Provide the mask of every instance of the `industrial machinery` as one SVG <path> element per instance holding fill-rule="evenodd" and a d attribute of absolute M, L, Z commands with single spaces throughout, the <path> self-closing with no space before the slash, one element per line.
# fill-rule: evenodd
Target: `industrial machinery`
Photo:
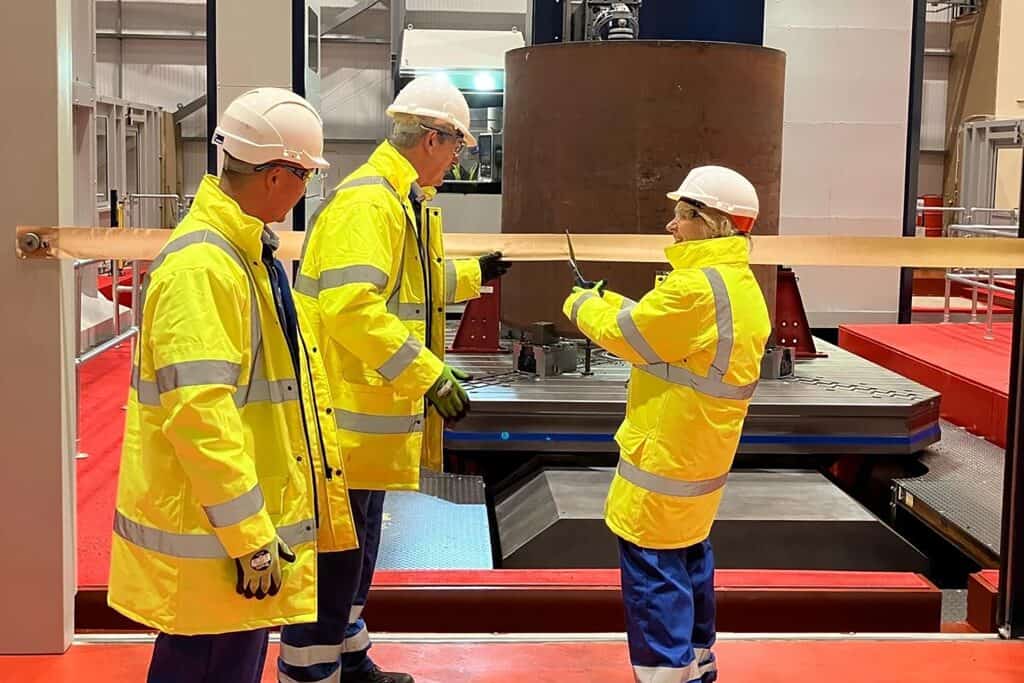
<path fill-rule="evenodd" d="M 520 30 L 458 30 L 424 29 L 409 27 L 403 30 L 401 54 L 395 87 L 396 92 L 417 76 L 428 74 L 447 79 L 464 94 L 470 107 L 471 119 L 470 128 L 478 142 L 477 147 L 464 149 L 457 164 L 446 173 L 440 192 L 457 193 L 496 194 L 500 192 L 502 176 L 502 145 L 504 92 L 505 88 L 504 57 L 507 51 L 523 47 L 526 41 Z"/>
<path fill-rule="evenodd" d="M 633 40 L 639 38 L 640 33 L 639 16 L 642 0 L 622 0 L 618 1 L 598 0 L 576 0 L 564 3 L 563 35 L 574 41 L 604 41 Z"/>
<path fill-rule="evenodd" d="M 565 373 L 576 372 L 578 356 L 576 343 L 558 337 L 551 323 L 541 322 L 530 327 L 529 340 L 516 341 L 513 345 L 513 367 L 516 372 L 543 378 L 556 376 Z"/>

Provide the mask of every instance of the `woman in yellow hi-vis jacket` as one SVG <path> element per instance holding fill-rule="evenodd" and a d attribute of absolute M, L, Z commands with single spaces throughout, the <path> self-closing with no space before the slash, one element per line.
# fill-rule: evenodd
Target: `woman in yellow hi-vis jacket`
<path fill-rule="evenodd" d="M 670 198 L 677 201 L 674 219 L 665 227 L 677 240 L 665 253 L 673 269 L 666 279 L 637 303 L 604 289 L 602 283 L 577 287 L 565 302 L 564 312 L 591 340 L 632 363 L 625 419 L 616 435 L 621 457 L 606 501 L 605 523 L 619 537 L 622 580 L 630 654 L 636 678 L 642 683 L 710 683 L 718 678 L 712 648 L 715 639 L 714 562 L 708 538 L 739 441 L 748 406 L 760 375 L 761 359 L 770 334 L 770 322 L 763 296 L 749 266 L 749 234 L 758 211 L 758 196 L 749 181 L 731 169 L 712 166 L 694 169 Z"/>
<path fill-rule="evenodd" d="M 446 304 L 477 298 L 482 283 L 504 275 L 508 267 L 498 252 L 475 259 L 446 260 L 440 209 L 427 204 L 465 145 L 475 145 L 466 98 L 449 83 L 425 76 L 407 84 L 387 111 L 395 120 L 392 133 L 361 166 L 340 183 L 312 221 L 295 285 L 297 305 L 309 315 L 318 344 L 324 349 L 360 544 L 359 552 L 320 554 L 321 605 L 318 624 L 283 628 L 280 664 L 281 681 L 337 680 L 340 668 L 345 683 L 412 683 L 410 674 L 381 672 L 367 655 L 371 640 L 361 615 L 375 567 L 386 490 L 418 490 L 421 465 L 441 469 L 443 422 L 459 420 L 468 409 L 468 399 L 458 380 L 466 377 L 444 363 Z"/>
<path fill-rule="evenodd" d="M 213 140 L 222 147 L 222 176 L 203 179 L 190 211 L 150 267 L 143 291 L 141 328 L 135 353 L 115 514 L 109 594 L 111 607 L 159 631 L 148 678 L 151 683 L 210 681 L 259 683 L 266 655 L 268 627 L 317 619 L 316 548 L 340 550 L 356 547 L 326 372 L 316 343 L 302 333 L 310 328 L 293 305 L 283 267 L 273 256 L 277 238 L 264 224 L 281 220 L 305 193 L 305 180 L 328 164 L 323 160 L 321 120 L 309 103 L 288 91 L 266 87 L 242 95 L 227 108 Z"/>

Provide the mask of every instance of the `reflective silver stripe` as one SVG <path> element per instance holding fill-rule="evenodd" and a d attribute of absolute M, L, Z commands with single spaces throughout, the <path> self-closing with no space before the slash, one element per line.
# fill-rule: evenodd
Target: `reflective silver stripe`
<path fill-rule="evenodd" d="M 377 185 L 382 185 L 390 191 L 395 197 L 400 199 L 397 191 L 385 177 L 381 176 L 366 176 L 348 181 L 338 186 L 336 191 L 340 191 L 357 187 Z"/>
<path fill-rule="evenodd" d="M 308 667 L 320 664 L 330 664 L 338 662 L 342 653 L 343 644 L 329 645 L 315 645 L 300 647 L 287 644 L 282 640 L 280 644 L 280 658 L 285 664 L 296 667 Z"/>
<path fill-rule="evenodd" d="M 733 321 L 731 303 L 726 285 L 720 273 L 712 268 L 706 268 L 702 270 L 708 279 L 713 293 L 716 309 L 716 322 L 718 334 L 718 338 L 715 357 L 709 374 L 714 373 L 720 378 L 727 372 L 734 342 L 733 335 Z"/>
<path fill-rule="evenodd" d="M 627 481 L 647 491 L 669 496 L 685 498 L 700 497 L 716 491 L 724 487 L 729 473 L 727 473 L 715 478 L 701 481 L 688 481 L 671 478 L 646 472 L 630 462 L 620 458 L 617 469 L 618 475 Z"/>
<path fill-rule="evenodd" d="M 255 379 L 248 385 L 238 385 L 233 398 L 235 405 L 240 408 L 250 404 L 262 402 L 281 403 L 297 400 L 298 396 L 297 381 L 293 378 L 274 381 Z M 131 376 L 131 387 L 136 390 L 139 404 L 159 407 L 161 403 L 160 398 L 161 393 L 156 382 L 146 381 L 140 381 L 138 376 L 139 371 L 137 366 L 133 366 Z M 262 371 L 262 364 L 258 363 L 256 368 Z M 254 373 L 258 376 L 265 373 L 259 371 Z"/>
<path fill-rule="evenodd" d="M 582 305 L 588 300 L 599 295 L 591 291 L 587 291 L 582 294 L 573 304 L 571 309 L 570 318 L 573 323 L 575 323 L 577 319 L 578 313 Z"/>
<path fill-rule="evenodd" d="M 308 220 L 307 224 L 306 233 L 300 255 L 300 261 L 303 261 L 316 223 L 323 212 L 340 192 L 346 189 L 357 187 L 381 184 L 385 186 L 397 197 L 397 193 L 391 186 L 386 179 L 380 176 L 368 176 L 368 177 L 356 179 L 340 185 L 334 189 L 322 200 Z"/>
<path fill-rule="evenodd" d="M 298 681 L 279 671 L 278 674 L 278 683 L 340 683 L 341 669 L 340 664 L 332 673 L 325 677 L 314 681 Z"/>
<path fill-rule="evenodd" d="M 681 668 L 632 666 L 638 683 L 686 683 L 699 680 L 701 676 L 695 659 L 689 666 Z"/>
<path fill-rule="evenodd" d="M 212 506 L 204 506 L 207 517 L 214 528 L 221 528 L 236 525 L 261 511 L 264 507 L 264 499 L 261 487 L 257 484 L 251 490 L 232 500 Z"/>
<path fill-rule="evenodd" d="M 721 274 L 713 268 L 706 268 L 702 270 L 708 279 L 714 297 L 716 309 L 716 326 L 718 334 L 714 359 L 706 377 L 697 374 L 683 366 L 658 362 L 635 366 L 637 369 L 671 383 L 689 387 L 700 393 L 711 397 L 732 400 L 746 400 L 752 398 L 756 390 L 757 382 L 740 386 L 729 384 L 724 381 L 734 344 L 732 310 L 727 288 Z M 620 313 L 620 318 L 626 314 Z"/>
<path fill-rule="evenodd" d="M 258 296 L 253 278 L 245 260 L 235 246 L 213 230 L 202 230 L 186 234 L 165 245 L 156 259 L 152 261 L 143 282 L 140 294 L 140 310 L 145 311 L 145 300 L 152 275 L 163 263 L 168 256 L 193 245 L 206 243 L 218 248 L 230 257 L 242 270 L 246 277 L 250 292 L 250 342 L 253 359 L 252 374 L 256 375 L 261 369 L 261 350 L 262 340 L 258 304 Z M 157 370 L 157 382 L 141 381 L 139 377 L 138 354 L 132 369 L 132 387 L 136 389 L 139 403 L 145 405 L 160 406 L 160 393 L 170 389 L 161 389 L 160 386 L 184 386 L 201 384 L 206 382 L 177 383 L 177 371 L 173 377 L 167 374 L 166 369 Z M 241 405 L 240 401 L 244 403 L 244 387 L 240 387 L 235 396 L 236 405 Z M 195 361 L 176 365 L 175 367 L 197 363 L 217 363 L 223 361 Z M 238 380 L 237 374 L 235 379 L 224 384 L 236 384 Z M 165 370 L 165 376 L 161 379 L 161 370 Z"/>
<path fill-rule="evenodd" d="M 368 649 L 371 643 L 368 630 L 365 625 L 356 633 L 350 637 L 346 638 L 343 644 L 343 653 L 349 653 L 361 652 Z"/>
<path fill-rule="evenodd" d="M 619 327 L 623 334 L 624 340 L 649 364 L 659 362 L 661 359 L 644 338 L 632 317 L 632 309 L 619 312 L 616 319 Z"/>
<path fill-rule="evenodd" d="M 732 400 L 743 400 L 750 399 L 754 394 L 757 386 L 757 382 L 740 386 L 727 384 L 716 377 L 703 377 L 683 367 L 662 363 L 647 365 L 636 365 L 636 369 L 668 382 L 688 387 L 700 393 L 711 397 Z"/>
<path fill-rule="evenodd" d="M 116 510 L 114 522 L 114 532 L 125 540 L 144 549 L 179 558 L 200 559 L 222 559 L 228 556 L 217 537 L 213 535 L 176 534 L 143 525 L 128 519 Z"/>
<path fill-rule="evenodd" d="M 444 264 L 445 272 L 445 303 L 454 303 L 456 299 L 456 293 L 458 282 L 458 274 L 456 265 L 453 260 L 445 260 Z"/>
<path fill-rule="evenodd" d="M 302 274 L 296 277 L 294 286 L 295 290 L 310 297 L 315 298 L 323 291 L 351 284 L 372 284 L 379 292 L 384 290 L 388 280 L 388 275 L 378 268 L 368 265 L 354 265 L 340 268 L 326 270 L 321 272 L 318 280 Z"/>
<path fill-rule="evenodd" d="M 399 315 L 400 307 L 401 306 L 399 297 L 404 276 L 404 265 L 406 250 L 405 232 L 403 238 L 402 250 L 399 259 L 399 266 L 393 289 L 387 301 L 387 310 L 394 315 Z M 407 230 L 411 228 L 407 225 Z"/>
<path fill-rule="evenodd" d="M 711 650 L 707 648 L 694 648 L 695 652 L 695 658 L 699 665 L 699 671 L 702 676 L 712 672 L 718 672 L 717 663 L 712 654 Z"/>
<path fill-rule="evenodd" d="M 144 549 L 174 557 L 189 559 L 224 559 L 229 557 L 217 536 L 210 534 L 180 534 L 164 531 L 135 522 L 122 515 L 119 511 L 115 511 L 114 532 L 124 540 Z M 277 529 L 278 535 L 291 547 L 316 540 L 315 521 L 311 519 Z"/>
<path fill-rule="evenodd" d="M 277 532 L 279 537 L 292 547 L 306 543 L 316 541 L 317 534 L 314 519 L 305 520 L 286 526 L 277 528 Z"/>
<path fill-rule="evenodd" d="M 131 388 L 135 389 L 137 393 L 137 400 L 140 404 L 154 406 L 160 406 L 160 394 L 156 382 L 146 381 L 140 381 L 139 377 L 140 371 L 138 365 L 133 364 L 131 372 L 130 383 Z"/>
<path fill-rule="evenodd" d="M 358 621 L 361 617 L 365 605 L 353 605 L 350 609 L 349 624 L 353 624 Z"/>
<path fill-rule="evenodd" d="M 202 385 L 237 385 L 241 370 L 241 365 L 232 362 L 213 360 L 196 360 L 177 363 L 156 369 L 156 384 L 160 394 L 184 387 Z"/>
<path fill-rule="evenodd" d="M 393 381 L 416 360 L 423 348 L 422 344 L 415 336 L 411 332 L 400 348 L 382 365 L 376 370 L 379 374 L 389 381 Z"/>
<path fill-rule="evenodd" d="M 427 305 L 424 303 L 400 303 L 394 312 L 400 320 L 408 322 L 425 322 L 426 318 Z"/>
<path fill-rule="evenodd" d="M 632 300 L 627 297 L 623 297 L 620 306 L 620 311 L 626 311 L 630 310 L 637 305 L 637 302 Z"/>
<path fill-rule="evenodd" d="M 423 414 L 391 416 L 370 415 L 343 410 L 335 410 L 337 427 L 350 431 L 369 434 L 396 434 L 415 433 L 423 431 Z"/>
<path fill-rule="evenodd" d="M 161 266 L 168 256 L 192 245 L 204 243 L 208 243 L 221 249 L 241 267 L 246 270 L 245 261 L 234 247 L 224 238 L 212 230 L 199 230 L 184 235 L 164 245 L 157 257 L 150 264 L 141 289 L 140 308 L 144 310 L 145 295 L 148 288 L 151 274 Z"/>
<path fill-rule="evenodd" d="M 240 386 L 236 398 L 236 403 L 240 407 L 257 402 L 270 402 L 276 404 L 284 403 L 289 401 L 298 400 L 298 382 L 293 378 L 273 381 L 263 380 L 254 380 L 249 386 Z M 237 399 L 241 395 L 241 400 Z"/>

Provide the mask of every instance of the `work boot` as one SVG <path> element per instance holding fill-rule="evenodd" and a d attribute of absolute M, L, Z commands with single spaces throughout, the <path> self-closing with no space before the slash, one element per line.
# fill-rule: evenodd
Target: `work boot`
<path fill-rule="evenodd" d="M 341 678 L 344 683 L 414 683 L 413 677 L 407 673 L 389 672 L 385 672 L 375 665 L 371 669 L 364 672 L 344 672 Z"/>

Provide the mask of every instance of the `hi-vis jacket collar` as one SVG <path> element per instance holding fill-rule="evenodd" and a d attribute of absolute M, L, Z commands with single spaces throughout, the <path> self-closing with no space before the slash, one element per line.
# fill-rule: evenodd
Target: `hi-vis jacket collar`
<path fill-rule="evenodd" d="M 674 269 L 693 268 L 701 268 L 709 266 L 734 264 L 739 265 L 749 264 L 749 241 L 743 237 L 736 236 L 702 240 L 686 241 L 673 244 L 665 249 L 666 257 Z"/>
<path fill-rule="evenodd" d="M 419 176 L 418 170 L 388 141 L 384 141 L 374 152 L 368 161 L 388 182 L 395 190 L 400 197 L 408 197 Z M 434 198 L 437 193 L 436 188 L 431 187 L 421 188 L 416 184 L 417 192 L 422 194 L 424 202 Z"/>
<path fill-rule="evenodd" d="M 257 218 L 245 214 L 236 201 L 230 197 L 221 189 L 218 177 L 211 175 L 205 175 L 200 185 L 193 203 L 192 211 L 193 217 L 219 232 L 237 248 L 241 250 L 250 262 L 258 262 L 261 257 L 263 245 L 262 239 L 264 223 Z"/>

